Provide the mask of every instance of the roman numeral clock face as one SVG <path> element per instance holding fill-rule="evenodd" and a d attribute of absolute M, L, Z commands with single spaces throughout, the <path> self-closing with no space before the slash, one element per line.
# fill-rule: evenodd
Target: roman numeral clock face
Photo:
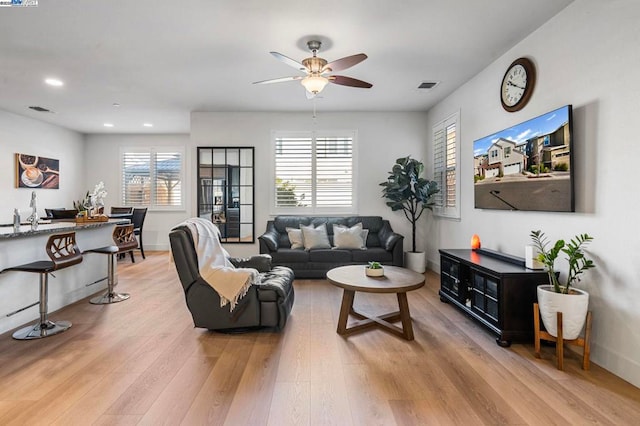
<path fill-rule="evenodd" d="M 509 112 L 514 112 L 523 108 L 527 104 L 532 93 L 535 82 L 535 68 L 532 62 L 526 58 L 519 58 L 509 66 L 503 78 L 500 92 L 501 102 L 504 109 Z"/>

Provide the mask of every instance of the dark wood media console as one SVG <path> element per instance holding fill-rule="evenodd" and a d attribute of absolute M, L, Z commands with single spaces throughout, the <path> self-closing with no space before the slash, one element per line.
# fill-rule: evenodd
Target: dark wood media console
<path fill-rule="evenodd" d="M 533 341 L 534 334 L 533 311 L 533 303 L 537 301 L 536 286 L 549 282 L 546 271 L 526 269 L 524 259 L 485 249 L 472 250 L 468 249 L 440 249 L 441 287 L 439 293 L 441 301 L 452 304 L 482 324 L 498 336 L 496 341 L 499 346 L 508 347 L 513 340 L 524 341 Z"/>

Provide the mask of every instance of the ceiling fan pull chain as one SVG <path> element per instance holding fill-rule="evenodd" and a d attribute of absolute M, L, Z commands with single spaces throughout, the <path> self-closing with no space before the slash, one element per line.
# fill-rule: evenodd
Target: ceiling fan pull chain
<path fill-rule="evenodd" d="M 316 106 L 316 97 L 315 97 L 312 99 L 313 103 L 313 116 L 312 116 L 314 123 L 314 125 L 317 125 L 317 121 Z"/>

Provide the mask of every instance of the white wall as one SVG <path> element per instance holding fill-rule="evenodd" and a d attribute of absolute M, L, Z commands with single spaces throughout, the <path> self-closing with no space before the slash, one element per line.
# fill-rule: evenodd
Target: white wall
<path fill-rule="evenodd" d="M 312 106 L 310 102 L 309 113 L 233 113 L 193 112 L 191 118 L 191 135 L 193 167 L 195 169 L 196 146 L 254 146 L 256 159 L 255 216 L 256 237 L 263 233 L 269 216 L 270 171 L 270 133 L 275 130 L 357 130 L 357 213 L 363 215 L 378 215 L 390 220 L 393 229 L 405 236 L 405 249 L 410 249 L 410 227 L 401 212 L 391 212 L 381 197 L 381 188 L 378 184 L 385 180 L 396 159 L 408 155 L 420 159 L 424 158 L 428 133 L 424 113 L 325 113 L 319 110 L 315 123 L 312 117 Z M 228 244 L 227 248 L 233 255 L 242 256 L 258 253 L 258 242 L 254 245 Z M 192 212 L 195 212 L 196 199 L 192 199 Z M 418 241 L 420 247 L 425 247 L 426 240 Z M 196 187 L 193 181 L 190 188 Z"/>
<path fill-rule="evenodd" d="M 44 208 L 72 208 L 74 200 L 80 199 L 86 191 L 85 158 L 83 138 L 81 134 L 36 120 L 0 110 L 0 201 L 0 224 L 12 223 L 13 209 L 19 207 L 23 221 L 31 214 L 30 201 L 32 192 L 36 191 L 39 216 L 44 216 Z M 9 317 L 4 316 L 9 313 L 24 307 L 38 300 L 38 279 L 36 275 L 13 272 L 0 275 L 0 333 L 27 322 L 34 320 L 39 314 L 36 306 Z M 14 157 L 14 153 L 23 153 L 58 159 L 60 167 L 60 182 L 59 189 L 41 189 L 15 188 L 16 167 Z M 93 258 L 75 267 L 75 273 L 60 270 L 59 279 L 51 278 L 51 286 L 56 288 L 50 292 L 49 306 L 52 311 L 88 295 L 92 291 L 98 291 L 100 286 L 93 287 L 89 291 L 84 285 L 98 277 L 94 275 L 103 272 Z M 0 241 L 0 269 L 40 259 L 47 259 L 45 247 L 47 235 L 39 237 L 21 238 L 15 241 L 4 240 Z M 87 246 L 83 236 L 78 236 L 78 242 Z"/>
<path fill-rule="evenodd" d="M 91 166 L 87 171 L 87 177 L 92 183 L 91 190 L 98 181 L 103 181 L 108 193 L 105 199 L 105 208 L 108 213 L 111 206 L 121 206 L 120 195 L 120 148 L 159 146 L 170 146 L 185 147 L 185 164 L 190 165 L 189 135 L 181 134 L 154 134 L 144 135 L 98 134 L 86 136 L 86 157 Z M 172 227 L 191 216 L 189 210 L 191 195 L 195 189 L 195 173 L 193 167 L 186 167 L 185 176 L 186 184 L 183 189 L 186 197 L 186 209 L 181 211 L 148 210 L 143 229 L 145 250 L 169 250 L 168 232 Z"/>
<path fill-rule="evenodd" d="M 36 189 L 38 212 L 40 216 L 45 216 L 44 208 L 73 208 L 73 201 L 81 198 L 88 188 L 84 172 L 85 168 L 85 154 L 82 134 L 36 120 L 0 110 L 0 200 L 0 223 L 12 223 L 13 209 L 19 207 L 24 220 L 31 212 L 29 206 L 33 189 L 15 187 L 15 172 L 14 153 L 26 153 L 60 160 L 60 182 L 59 189 Z"/>
<path fill-rule="evenodd" d="M 256 244 L 227 244 L 226 248 L 233 256 L 248 256 L 259 252 L 257 237 L 263 233 L 269 216 L 269 192 L 270 142 L 271 132 L 275 130 L 310 130 L 317 129 L 344 130 L 357 130 L 358 146 L 357 183 L 358 213 L 365 215 L 379 215 L 390 220 L 393 228 L 405 236 L 405 249 L 410 247 L 410 227 L 402 214 L 390 211 L 384 203 L 378 183 L 384 181 L 396 158 L 411 155 L 415 158 L 424 159 L 428 137 L 424 113 L 318 113 L 317 120 L 312 120 L 311 104 L 309 113 L 241 113 L 193 112 L 191 119 L 191 135 L 86 135 L 86 158 L 91 160 L 91 166 L 87 171 L 87 180 L 93 185 L 102 179 L 109 193 L 105 201 L 107 210 L 114 205 L 119 205 L 119 153 L 121 147 L 178 145 L 185 147 L 187 170 L 185 189 L 187 211 L 150 211 L 145 222 L 144 233 L 144 242 L 146 250 L 165 250 L 169 249 L 168 234 L 170 229 L 185 219 L 196 215 L 196 167 L 198 146 L 255 146 L 256 205 L 255 220 Z M 427 242 L 423 239 L 418 241 L 418 246 L 424 249 Z"/>
<path fill-rule="evenodd" d="M 640 387 L 640 274 L 637 266 L 640 262 L 638 211 L 640 207 L 636 186 L 640 145 L 636 137 L 638 114 L 640 110 L 640 86 L 637 82 L 640 65 L 640 3 L 633 0 L 603 1 L 595 0 L 577 0 L 555 17 L 427 113 L 429 127 L 456 110 L 461 110 L 461 222 L 436 219 L 434 228 L 435 238 L 429 241 L 428 256 L 431 264 L 438 268 L 438 247 L 468 247 L 471 234 L 479 233 L 484 247 L 522 256 L 532 229 L 543 229 L 551 239 L 566 238 L 585 232 L 596 237 L 588 253 L 594 258 L 597 268 L 588 272 L 579 286 L 591 293 L 590 308 L 594 312 L 592 357 L 593 361 Z M 574 166 L 576 182 L 576 212 L 570 214 L 480 210 L 473 207 L 473 144 L 475 140 L 566 104 L 574 104 Z M 518 113 L 506 113 L 499 104 L 499 87 L 506 68 L 514 59 L 526 55 L 535 61 L 539 77 L 531 101 Z"/>

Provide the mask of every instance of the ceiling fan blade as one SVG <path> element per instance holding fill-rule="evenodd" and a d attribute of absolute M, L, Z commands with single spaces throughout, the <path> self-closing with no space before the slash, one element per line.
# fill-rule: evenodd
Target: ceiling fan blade
<path fill-rule="evenodd" d="M 329 76 L 328 78 L 330 82 L 340 85 L 347 86 L 362 88 L 371 88 L 373 85 L 370 83 L 360 80 L 349 77 L 341 76 Z"/>
<path fill-rule="evenodd" d="M 300 76 L 292 76 L 290 77 L 285 77 L 273 79 L 265 80 L 261 81 L 253 82 L 253 84 L 267 84 L 284 82 L 291 81 L 300 80 L 304 77 Z"/>
<path fill-rule="evenodd" d="M 327 64 L 323 67 L 323 71 L 341 71 L 351 67 L 367 59 L 367 55 L 363 53 L 358 54 L 342 58 L 331 62 Z"/>
<path fill-rule="evenodd" d="M 290 58 L 277 52 L 270 52 L 275 58 L 288 65 L 301 71 L 306 72 L 307 70 L 305 66 L 301 63 Z"/>

